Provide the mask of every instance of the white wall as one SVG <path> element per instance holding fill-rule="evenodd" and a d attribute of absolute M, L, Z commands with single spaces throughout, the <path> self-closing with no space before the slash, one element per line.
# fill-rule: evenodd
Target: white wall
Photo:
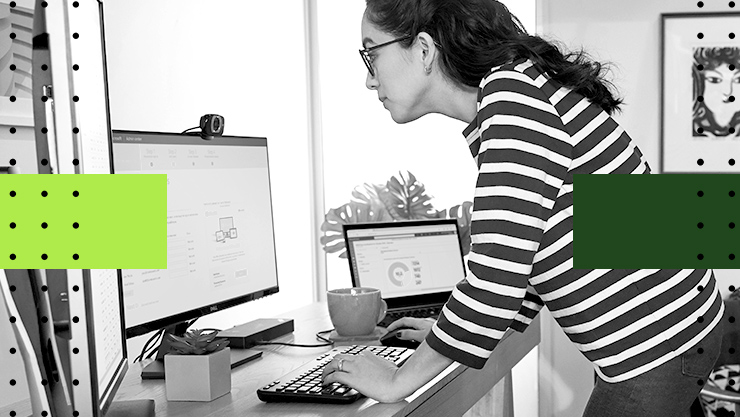
<path fill-rule="evenodd" d="M 664 1 L 660 0 L 625 0 L 619 1 L 597 0 L 537 0 L 538 16 L 537 33 L 563 41 L 570 49 L 584 48 L 597 60 L 615 62 L 613 80 L 625 101 L 622 114 L 615 117 L 636 142 L 646 157 L 654 173 L 658 172 L 660 133 L 660 17 L 660 13 L 740 11 L 729 8 L 727 0 L 704 0 L 704 7 L 699 9 L 695 0 Z M 546 398 L 552 398 L 549 408 L 541 408 L 540 416 L 569 416 L 580 415 L 590 394 L 593 372 L 585 366 L 590 366 L 557 327 L 543 331 L 541 366 L 541 396 L 543 405 L 547 404 Z M 723 297 L 729 292 L 729 285 L 740 287 L 740 275 L 737 270 L 715 270 Z M 543 320 L 543 329 L 549 325 Z M 546 368 L 548 362 L 553 368 Z"/>

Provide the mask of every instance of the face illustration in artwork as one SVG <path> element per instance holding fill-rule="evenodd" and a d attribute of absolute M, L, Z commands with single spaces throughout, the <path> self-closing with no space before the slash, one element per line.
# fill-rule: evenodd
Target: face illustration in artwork
<path fill-rule="evenodd" d="M 723 63 L 714 69 L 704 71 L 704 101 L 707 107 L 711 112 L 716 123 L 720 126 L 727 127 L 735 114 L 740 111 L 740 97 L 737 96 L 740 92 L 740 68 L 731 69 L 727 63 Z"/>

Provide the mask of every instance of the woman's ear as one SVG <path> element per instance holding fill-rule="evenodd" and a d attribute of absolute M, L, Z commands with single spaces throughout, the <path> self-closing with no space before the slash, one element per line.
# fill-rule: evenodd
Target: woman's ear
<path fill-rule="evenodd" d="M 428 33 L 424 32 L 420 32 L 417 36 L 418 43 L 420 50 L 420 57 L 421 63 L 426 74 L 430 74 L 433 68 L 433 65 L 436 58 L 437 51 L 436 46 L 432 38 Z"/>

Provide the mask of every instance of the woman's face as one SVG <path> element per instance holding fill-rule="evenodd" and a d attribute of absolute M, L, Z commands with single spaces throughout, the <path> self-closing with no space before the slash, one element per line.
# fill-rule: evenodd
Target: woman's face
<path fill-rule="evenodd" d="M 424 106 L 424 102 L 429 90 L 429 83 L 424 76 L 423 63 L 420 58 L 422 53 L 413 46 L 409 49 L 404 49 L 397 42 L 370 52 L 370 60 L 374 68 L 375 76 L 367 74 L 366 85 L 368 89 L 377 91 L 378 98 L 390 113 L 393 120 L 397 123 L 406 123 L 414 120 L 429 112 Z M 361 28 L 363 47 L 367 48 L 393 40 L 394 36 L 381 31 L 374 26 L 363 16 Z M 417 54 L 419 59 L 414 58 Z"/>
<path fill-rule="evenodd" d="M 713 114 L 717 123 L 721 126 L 726 126 L 734 114 L 740 110 L 740 76 L 740 69 L 731 70 L 727 64 L 723 64 L 714 69 L 705 71 L 704 76 L 704 100 L 707 107 Z"/>

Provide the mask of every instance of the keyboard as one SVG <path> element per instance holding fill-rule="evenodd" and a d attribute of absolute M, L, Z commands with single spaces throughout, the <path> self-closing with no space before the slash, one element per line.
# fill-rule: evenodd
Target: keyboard
<path fill-rule="evenodd" d="M 432 307 L 425 307 L 413 309 L 392 311 L 388 312 L 381 322 L 377 325 L 383 327 L 388 327 L 392 323 L 397 320 L 404 317 L 429 318 L 438 318 L 442 308 L 442 306 L 436 306 Z"/>
<path fill-rule="evenodd" d="M 278 379 L 257 390 L 258 398 L 265 402 L 313 402 L 347 404 L 356 401 L 364 396 L 354 389 L 342 384 L 335 383 L 322 387 L 322 372 L 325 366 L 338 354 L 345 354 L 356 355 L 363 351 L 368 351 L 393 362 L 399 367 L 413 353 L 413 349 L 394 347 L 355 345 L 338 347 L 317 357 L 312 361 L 299 367 Z"/>

